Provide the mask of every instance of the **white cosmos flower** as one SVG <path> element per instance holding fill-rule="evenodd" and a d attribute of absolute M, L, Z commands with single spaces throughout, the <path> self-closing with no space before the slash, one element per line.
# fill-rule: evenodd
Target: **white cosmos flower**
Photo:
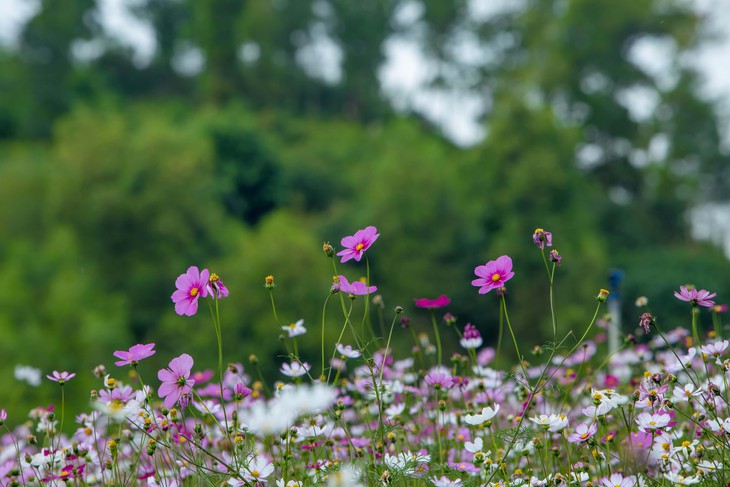
<path fill-rule="evenodd" d="M 301 335 L 305 334 L 307 331 L 304 325 L 304 319 L 297 320 L 298 321 L 287 326 L 282 326 L 281 328 L 288 333 L 289 338 L 292 338 Z"/>
<path fill-rule="evenodd" d="M 482 424 L 489 420 L 493 418 L 499 410 L 500 406 L 497 404 L 495 404 L 494 408 L 488 407 L 484 407 L 481 412 L 476 414 L 468 414 L 463 417 L 464 421 L 468 424 L 473 425 L 477 425 Z"/>

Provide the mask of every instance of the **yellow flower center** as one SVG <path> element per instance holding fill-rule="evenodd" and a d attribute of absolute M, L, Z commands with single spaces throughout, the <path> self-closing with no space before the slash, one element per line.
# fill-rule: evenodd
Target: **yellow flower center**
<path fill-rule="evenodd" d="M 364 248 L 364 244 L 362 243 L 358 243 L 355 248 L 356 251 L 360 251 Z"/>
<path fill-rule="evenodd" d="M 199 291 L 200 290 L 196 287 L 195 287 L 190 290 L 190 296 L 194 297 L 198 295 Z"/>
<path fill-rule="evenodd" d="M 218 275 L 214 273 L 212 273 L 209 277 L 209 282 L 212 283 L 219 281 L 220 279 Z"/>
<path fill-rule="evenodd" d="M 501 277 L 499 273 L 495 273 L 491 278 L 492 281 L 495 282 L 499 281 Z"/>
<path fill-rule="evenodd" d="M 253 475 L 251 476 L 258 478 L 260 474 L 261 473 L 257 470 L 252 470 L 251 474 Z"/>

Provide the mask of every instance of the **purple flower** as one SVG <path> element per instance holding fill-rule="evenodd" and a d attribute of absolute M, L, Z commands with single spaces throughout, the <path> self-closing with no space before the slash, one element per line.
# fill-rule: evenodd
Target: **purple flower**
<path fill-rule="evenodd" d="M 447 388 L 451 388 L 453 384 L 453 379 L 451 375 L 447 369 L 437 367 L 431 370 L 424 378 L 425 382 L 431 386 L 436 389 Z"/>
<path fill-rule="evenodd" d="M 570 434 L 567 439 L 569 443 L 582 443 L 586 441 L 595 435 L 597 431 L 597 426 L 593 423 L 588 425 L 581 423 L 576 425 L 574 433 Z"/>
<path fill-rule="evenodd" d="M 346 248 L 336 254 L 342 257 L 341 262 L 343 263 L 354 258 L 358 263 L 361 259 L 363 254 L 375 241 L 380 235 L 374 226 L 369 226 L 363 230 L 359 230 L 352 236 L 344 237 L 341 241 L 341 245 Z"/>
<path fill-rule="evenodd" d="M 479 287 L 479 294 L 484 294 L 493 289 L 497 289 L 503 287 L 506 282 L 514 276 L 514 272 L 512 272 L 512 261 L 509 256 L 503 255 L 495 260 L 487 262 L 486 265 L 478 266 L 473 270 L 479 278 L 472 281 L 472 285 Z"/>
<path fill-rule="evenodd" d="M 561 264 L 562 256 L 560 256 L 557 250 L 554 249 L 550 251 L 549 258 L 550 261 L 555 263 L 558 266 L 562 265 Z"/>
<path fill-rule="evenodd" d="M 164 403 L 165 407 L 170 408 L 176 403 L 182 399 L 181 403 L 186 401 L 189 396 L 192 392 L 192 387 L 195 383 L 195 380 L 190 378 L 190 373 L 194 362 L 191 356 L 187 354 L 183 354 L 178 357 L 172 359 L 166 369 L 161 369 L 158 373 L 158 378 L 162 383 L 158 391 L 159 398 L 164 398 Z"/>
<path fill-rule="evenodd" d="M 546 232 L 541 228 L 537 228 L 533 234 L 533 241 L 540 249 L 544 249 L 545 246 L 550 247 L 552 246 L 552 235 L 550 232 Z"/>
<path fill-rule="evenodd" d="M 155 354 L 157 352 L 153 350 L 155 343 L 151 343 L 149 344 L 138 344 L 133 346 L 127 351 L 115 351 L 113 355 L 118 358 L 123 359 L 114 363 L 119 366 L 129 365 L 136 366 L 138 362 Z"/>
<path fill-rule="evenodd" d="M 190 266 L 186 273 L 179 276 L 176 281 L 177 290 L 172 294 L 171 298 L 175 305 L 175 310 L 178 315 L 182 315 L 191 316 L 196 314 L 198 306 L 198 297 L 206 298 L 208 294 L 209 272 L 206 268 L 201 273 L 196 266 Z"/>
<path fill-rule="evenodd" d="M 693 288 L 688 290 L 686 286 L 680 286 L 680 292 L 674 292 L 675 297 L 680 300 L 690 302 L 693 307 L 699 306 L 706 307 L 712 307 L 715 303 L 710 299 L 716 296 L 716 293 L 711 293 L 703 289 L 699 291 Z"/>
<path fill-rule="evenodd" d="M 58 383 L 62 386 L 66 382 L 75 377 L 77 375 L 74 373 L 70 373 L 65 371 L 59 373 L 58 371 L 54 370 L 51 375 L 47 375 L 47 378 Z"/>
<path fill-rule="evenodd" d="M 479 331 L 472 324 L 467 324 L 464 329 L 463 335 L 460 341 L 461 346 L 466 349 L 473 349 L 477 348 L 482 345 L 483 341 Z"/>
<path fill-rule="evenodd" d="M 435 299 L 422 298 L 414 299 L 415 306 L 419 308 L 432 309 L 436 309 L 444 307 L 450 304 L 451 300 L 446 295 L 442 295 Z"/>
<path fill-rule="evenodd" d="M 229 292 L 227 288 L 223 283 L 219 276 L 215 273 L 211 273 L 208 280 L 207 292 L 217 299 L 229 296 Z"/>
<path fill-rule="evenodd" d="M 339 282 L 339 290 L 346 293 L 357 296 L 358 295 L 365 295 L 373 293 L 377 290 L 377 286 L 367 286 L 364 282 L 360 281 L 354 281 L 351 283 L 347 280 L 345 276 L 339 274 L 338 278 Z"/>
<path fill-rule="evenodd" d="M 644 328 L 646 334 L 650 334 L 650 327 L 655 321 L 654 317 L 650 314 L 650 313 L 646 312 L 641 315 L 639 324 Z"/>

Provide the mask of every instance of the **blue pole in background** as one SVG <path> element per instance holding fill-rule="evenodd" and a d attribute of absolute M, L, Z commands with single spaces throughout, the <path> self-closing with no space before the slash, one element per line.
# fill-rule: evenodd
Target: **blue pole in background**
<path fill-rule="evenodd" d="M 620 338 L 622 325 L 621 314 L 621 297 L 620 286 L 624 276 L 624 271 L 616 268 L 610 270 L 608 277 L 610 294 L 607 299 L 609 312 L 611 316 L 608 329 L 608 342 L 609 354 L 613 354 L 618 350 L 620 343 Z"/>

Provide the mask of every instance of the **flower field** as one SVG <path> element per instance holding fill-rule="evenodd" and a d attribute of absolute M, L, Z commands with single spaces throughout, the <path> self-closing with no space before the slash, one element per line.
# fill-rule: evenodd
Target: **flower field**
<path fill-rule="evenodd" d="M 281 380 L 271 385 L 254 376 L 259 358 L 251 357 L 249 370 L 223 356 L 220 312 L 235 295 L 217 274 L 192 266 L 177 278 L 171 298 L 180 320 L 209 310 L 218 345 L 217 371 L 197 371 L 194 357 L 182 351 L 162 370 L 147 369 L 144 360 L 155 354 L 155 343 L 139 344 L 115 352 L 115 370 L 95 369 L 100 382 L 87 411 L 66 411 L 64 386 L 81 371 L 52 371 L 45 386 L 58 385 L 58 404 L 32 410 L 27 417 L 15 418 L 1 410 L 0 485 L 98 485 L 365 486 L 541 486 L 564 485 L 616 487 L 685 485 L 730 486 L 730 402 L 728 340 L 723 339 L 722 315 L 727 307 L 714 303 L 715 293 L 680 284 L 674 297 L 687 303 L 687 328 L 664 329 L 645 298 L 637 298 L 633 326 L 642 329 L 640 336 L 626 335 L 617 350 L 607 350 L 601 312 L 610 292 L 596 290 L 594 314 L 570 328 L 556 320 L 560 312 L 552 307 L 553 283 L 563 258 L 553 247 L 553 235 L 539 228 L 533 235 L 537 258 L 545 264 L 545 278 L 550 288 L 551 339 L 546 344 L 518 342 L 509 315 L 509 280 L 521 277 L 506 254 L 474 267 L 474 299 L 494 299 L 500 303 L 500 328 L 496 348 L 486 347 L 477 324 L 461 324 L 449 311 L 449 297 L 417 298 L 413 305 L 431 318 L 431 334 L 416 334 L 400 306 L 393 310 L 386 336 L 376 334 L 369 319 L 370 306 L 380 298 L 369 278 L 368 248 L 377 244 L 378 230 L 371 226 L 341 239 L 341 249 L 324 243 L 325 258 L 331 261 L 334 277 L 320 317 L 309 317 L 287 325 L 278 319 L 274 276 L 263 279 L 278 334 L 282 331 L 289 356 L 280 366 Z M 299 355 L 298 337 L 308 333 L 322 334 L 320 356 L 311 363 Z M 325 340 L 325 313 L 339 317 L 338 341 Z M 16 378 L 37 383 L 40 372 L 30 367 L 16 368 Z M 390 346 L 396 332 L 413 338 L 410 350 Z M 444 334 L 458 335 L 459 351 L 442 348 Z M 514 357 L 512 368 L 498 368 L 494 362 L 497 353 Z M 347 279 L 354 265 L 366 279 Z M 353 303 L 364 301 L 364 313 L 355 316 Z M 712 319 L 713 329 L 705 332 L 701 322 Z M 117 379 L 133 369 L 129 384 Z"/>

